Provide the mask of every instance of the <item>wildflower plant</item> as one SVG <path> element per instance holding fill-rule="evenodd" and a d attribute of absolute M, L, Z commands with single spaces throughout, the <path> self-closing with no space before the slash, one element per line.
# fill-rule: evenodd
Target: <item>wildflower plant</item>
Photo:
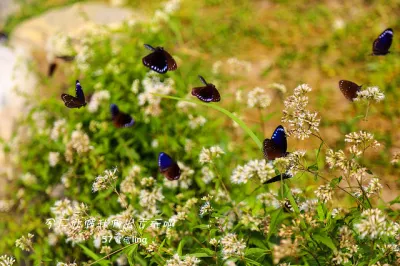
<path fill-rule="evenodd" d="M 311 103 L 319 89 L 303 83 L 292 89 L 288 84 L 274 83 L 268 86 L 259 84 L 247 94 L 247 101 L 243 101 L 244 90 L 239 93 L 221 93 L 221 103 L 204 103 L 193 97 L 188 99 L 188 85 L 196 82 L 198 73 L 216 80 L 221 88 L 227 88 L 230 81 L 248 74 L 255 68 L 248 62 L 235 57 L 206 62 L 199 51 L 184 50 L 187 41 L 184 29 L 180 32 L 182 18 L 176 14 L 187 2 L 172 0 L 161 4 L 148 22 L 130 21 L 112 27 L 100 26 L 88 27 L 80 41 L 69 35 L 60 44 L 71 44 L 77 59 L 65 70 L 80 76 L 80 81 L 92 96 L 85 109 L 67 110 L 58 98 L 31 101 L 28 115 L 20 120 L 14 139 L 3 145 L 15 172 L 9 176 L 10 187 L 17 191 L 0 200 L 0 212 L 6 218 L 0 229 L 5 229 L 8 241 L 0 242 L 0 263 L 11 265 L 27 260 L 36 265 L 46 262 L 52 265 L 258 265 L 372 265 L 395 264 L 400 262 L 399 213 L 392 205 L 398 203 L 398 198 L 390 202 L 384 201 L 382 195 L 385 185 L 382 172 L 377 171 L 371 159 L 388 144 L 375 129 L 354 120 L 341 131 L 336 144 L 324 136 L 324 111 Z M 140 58 L 144 56 L 143 39 L 169 47 L 179 66 L 176 71 L 162 76 L 142 66 Z M 272 161 L 265 160 L 261 147 L 267 120 L 282 123 L 288 133 L 288 154 Z M 157 154 L 165 151 L 174 156 L 181 170 L 179 180 L 168 180 L 158 171 Z M 110 122 L 110 103 L 116 103 L 137 121 L 131 128 L 116 128 Z M 359 93 L 359 98 L 369 101 L 387 100 L 375 88 Z M 262 114 L 256 122 L 248 119 L 247 110 Z M 277 175 L 282 179 L 270 184 L 266 183 Z M 398 163 L 398 155 L 393 153 L 392 164 Z M 283 111 L 272 111 L 282 104 Z M 16 229 L 15 216 L 21 225 Z M 71 73 L 70 84 L 76 81 Z"/>

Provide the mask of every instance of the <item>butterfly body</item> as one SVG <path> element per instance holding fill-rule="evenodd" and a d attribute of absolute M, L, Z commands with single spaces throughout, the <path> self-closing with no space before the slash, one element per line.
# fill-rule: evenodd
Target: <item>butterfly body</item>
<path fill-rule="evenodd" d="M 286 134 L 284 129 L 280 124 L 275 130 L 273 134 L 272 135 L 271 139 L 266 138 L 263 143 L 263 147 L 264 157 L 268 160 L 273 160 L 280 157 L 284 157 L 287 156 L 287 143 Z"/>
<path fill-rule="evenodd" d="M 351 101 L 354 101 L 355 98 L 357 98 L 357 94 L 361 89 L 362 85 L 358 85 L 355 83 L 351 81 L 345 80 L 340 80 L 339 83 L 339 87 L 341 91 L 346 98 Z"/>
<path fill-rule="evenodd" d="M 152 53 L 144 57 L 143 57 L 142 61 L 145 66 L 148 67 L 154 71 L 158 73 L 164 74 L 168 71 L 172 71 L 177 69 L 177 65 L 175 61 L 171 55 L 166 51 L 165 51 L 163 47 L 158 47 L 154 48 L 151 46 L 147 44 L 143 45 L 148 49 L 152 51 Z"/>
<path fill-rule="evenodd" d="M 160 154 L 159 152 L 158 163 L 159 169 L 162 174 L 169 180 L 173 181 L 174 180 L 178 180 L 180 177 L 181 171 L 177 163 L 167 154 L 163 152 L 161 152 Z"/>
<path fill-rule="evenodd" d="M 73 96 L 68 94 L 62 94 L 61 97 L 64 102 L 65 106 L 66 106 L 69 108 L 80 108 L 87 105 L 86 104 L 85 97 L 81 86 L 79 80 L 76 80 L 76 97 Z"/>
<path fill-rule="evenodd" d="M 387 28 L 389 29 L 384 30 L 373 43 L 372 49 L 373 51 L 372 55 L 385 55 L 389 53 L 389 49 L 392 43 L 393 37 L 393 32 L 392 28 Z"/>
<path fill-rule="evenodd" d="M 202 81 L 205 86 L 201 87 L 196 87 L 192 89 L 192 95 L 197 97 L 200 100 L 204 102 L 219 102 L 221 98 L 220 99 L 220 94 L 214 85 L 210 83 L 207 83 L 203 77 L 199 75 L 200 80 Z"/>
<path fill-rule="evenodd" d="M 278 175 L 264 182 L 263 184 L 267 184 L 272 183 L 286 179 L 288 179 L 292 177 L 292 175 L 285 173 L 283 174 L 281 175 L 283 176 L 279 175 Z"/>
<path fill-rule="evenodd" d="M 128 127 L 132 127 L 135 122 L 133 118 L 130 115 L 123 112 L 119 110 L 118 106 L 114 104 L 111 104 L 110 109 L 110 110 L 112 117 L 113 123 L 117 128 Z"/>

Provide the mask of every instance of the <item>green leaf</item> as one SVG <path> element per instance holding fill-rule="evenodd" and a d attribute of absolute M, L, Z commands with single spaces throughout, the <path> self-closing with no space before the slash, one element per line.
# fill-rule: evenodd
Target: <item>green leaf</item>
<path fill-rule="evenodd" d="M 331 239 L 331 238 L 325 235 L 326 236 L 318 235 L 314 235 L 313 238 L 315 240 L 318 242 L 323 244 L 330 248 L 331 250 L 336 251 L 337 249 L 335 245 Z"/>
<path fill-rule="evenodd" d="M 183 240 L 181 240 L 179 244 L 177 250 L 177 254 L 178 252 L 179 256 L 182 256 L 182 250 L 184 246 L 185 242 L 184 238 Z"/>
<path fill-rule="evenodd" d="M 105 265 L 109 265 L 110 261 L 105 259 L 100 260 L 102 257 L 99 256 L 88 248 L 81 244 L 77 244 L 83 249 L 84 253 L 96 261 L 97 261 L 96 264 Z"/>
<path fill-rule="evenodd" d="M 246 257 L 245 256 L 245 260 L 248 264 L 249 265 L 257 265 L 261 266 L 263 265 L 258 262 L 254 260 L 250 259 Z"/>
<path fill-rule="evenodd" d="M 199 258 L 206 257 L 211 257 L 213 256 L 206 253 L 193 253 L 189 255 L 194 256 Z"/>
<path fill-rule="evenodd" d="M 309 165 L 308 170 L 318 171 L 318 165 L 316 164 L 314 164 L 310 166 Z"/>
<path fill-rule="evenodd" d="M 268 240 L 272 234 L 276 232 L 276 229 L 279 223 L 283 212 L 282 208 L 279 208 L 272 213 L 271 217 L 270 228 L 267 239 Z"/>
<path fill-rule="evenodd" d="M 341 182 L 342 178 L 342 176 L 340 176 L 340 177 L 332 179 L 330 183 L 331 187 L 335 187 Z"/>

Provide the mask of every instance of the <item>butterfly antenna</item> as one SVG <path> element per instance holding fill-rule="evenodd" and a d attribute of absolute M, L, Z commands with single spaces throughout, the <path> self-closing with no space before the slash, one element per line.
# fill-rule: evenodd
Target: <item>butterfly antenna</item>
<path fill-rule="evenodd" d="M 155 51 L 156 49 L 150 45 L 148 44 L 144 44 L 144 47 L 148 49 L 148 50 Z"/>
<path fill-rule="evenodd" d="M 208 84 L 202 76 L 198 75 L 199 78 L 204 85 L 208 85 Z"/>

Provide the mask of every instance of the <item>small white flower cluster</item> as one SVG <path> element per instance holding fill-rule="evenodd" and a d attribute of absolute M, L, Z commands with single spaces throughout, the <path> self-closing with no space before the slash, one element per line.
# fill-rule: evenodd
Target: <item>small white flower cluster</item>
<path fill-rule="evenodd" d="M 233 233 L 228 233 L 228 234 L 220 239 L 220 243 L 222 247 L 222 254 L 224 259 L 226 259 L 235 256 L 243 256 L 244 254 L 244 250 L 246 247 L 246 245 L 243 239 L 238 239 L 237 235 Z"/>
<path fill-rule="evenodd" d="M 287 256 L 296 256 L 298 252 L 298 242 L 296 238 L 292 243 L 292 239 L 282 239 L 279 245 L 275 245 L 272 252 L 273 256 L 273 260 L 274 264 L 276 264 L 283 258 Z"/>
<path fill-rule="evenodd" d="M 380 147 L 380 143 L 374 139 L 374 138 L 373 134 L 364 131 L 360 131 L 358 132 L 353 132 L 346 135 L 345 136 L 345 142 L 346 142 L 353 145 L 350 148 L 350 152 L 355 155 L 359 156 L 363 153 L 369 148 L 376 148 Z"/>
<path fill-rule="evenodd" d="M 29 172 L 28 172 L 24 174 L 20 177 L 21 180 L 24 184 L 29 186 L 37 183 L 37 177 L 31 173 Z"/>
<path fill-rule="evenodd" d="M 59 262 L 55 265 L 58 266 L 78 266 L 78 264 L 76 263 L 69 263 Z"/>
<path fill-rule="evenodd" d="M 170 0 L 165 3 L 164 2 L 163 8 L 159 9 L 156 10 L 152 19 L 150 22 L 150 30 L 154 32 L 160 31 L 161 27 L 161 23 L 169 21 L 170 16 L 177 12 L 179 10 L 180 6 L 180 0 Z"/>
<path fill-rule="evenodd" d="M 277 198 L 278 198 L 278 195 L 274 192 L 270 191 L 268 192 L 262 193 L 257 196 L 257 200 L 258 200 L 267 207 L 274 207 L 272 208 L 277 209 L 281 206 Z"/>
<path fill-rule="evenodd" d="M 140 206 L 141 206 L 147 210 L 150 219 L 151 217 L 158 213 L 156 202 L 158 201 L 161 202 L 164 200 L 164 195 L 162 194 L 162 190 L 160 187 L 156 187 L 151 190 L 143 189 L 140 192 L 139 198 L 139 202 Z M 142 213 L 143 216 L 146 213 Z"/>
<path fill-rule="evenodd" d="M 45 133 L 47 129 L 46 126 L 48 114 L 46 111 L 36 111 L 32 114 L 32 118 L 34 122 L 39 134 L 41 134 Z"/>
<path fill-rule="evenodd" d="M 221 73 L 221 70 L 227 70 L 227 73 L 231 75 L 242 75 L 250 72 L 252 68 L 252 64 L 248 61 L 237 59 L 239 58 L 231 57 L 233 58 L 229 58 L 224 62 L 219 60 L 215 62 L 214 63 L 212 67 L 212 73 L 217 74 Z M 222 66 L 228 66 L 225 68 L 221 69 Z"/>
<path fill-rule="evenodd" d="M 316 112 L 310 112 L 309 110 L 305 110 L 308 104 L 308 97 L 305 95 L 313 89 L 306 84 L 302 84 L 294 89 L 294 94 L 288 97 L 284 102 L 285 108 L 283 111 L 282 123 L 283 122 L 289 123 L 288 135 L 294 135 L 298 139 L 304 140 L 304 139 L 309 137 L 313 132 L 318 132 L 319 130 L 320 118 L 317 117 L 318 113 Z"/>
<path fill-rule="evenodd" d="M 56 120 L 53 125 L 53 127 L 50 133 L 50 138 L 55 141 L 57 141 L 58 140 L 60 136 L 64 136 L 66 133 L 66 126 L 67 124 L 65 119 L 59 119 L 61 120 Z"/>
<path fill-rule="evenodd" d="M 174 254 L 172 258 L 166 261 L 166 266 L 195 266 L 197 265 L 202 261 L 194 256 L 186 255 L 182 260 L 178 254 Z"/>
<path fill-rule="evenodd" d="M 120 188 L 121 192 L 128 194 L 135 194 L 137 193 L 137 189 L 135 185 L 135 178 L 137 178 L 141 171 L 141 170 L 140 166 L 136 165 L 133 165 L 130 170 L 128 174 L 123 180 L 120 185 Z"/>
<path fill-rule="evenodd" d="M 5 255 L 1 255 L 3 256 L 0 256 L 0 265 L 5 266 L 12 266 L 14 264 L 15 260 L 13 257 Z"/>
<path fill-rule="evenodd" d="M 206 167 L 202 167 L 201 171 L 202 175 L 202 180 L 203 180 L 205 184 L 209 184 L 214 178 L 215 176 L 214 174 L 209 167 L 205 166 Z"/>
<path fill-rule="evenodd" d="M 250 108 L 254 108 L 254 107 L 262 109 L 266 108 L 269 106 L 270 106 L 272 100 L 270 96 L 266 93 L 265 89 L 258 87 L 256 87 L 248 93 L 248 97 L 247 106 Z"/>
<path fill-rule="evenodd" d="M 272 88 L 275 89 L 281 93 L 284 94 L 287 92 L 287 89 L 285 85 L 284 84 L 276 83 L 271 83 L 273 84 L 269 84 L 268 87 L 268 88 Z"/>
<path fill-rule="evenodd" d="M 97 112 L 98 109 L 102 101 L 108 100 L 110 99 L 110 95 L 109 91 L 105 90 L 100 90 L 102 91 L 96 91 L 92 96 L 88 105 L 88 111 L 92 113 Z"/>
<path fill-rule="evenodd" d="M 90 140 L 88 135 L 84 132 L 80 130 L 74 130 L 71 135 L 71 140 L 68 142 L 66 146 L 66 150 L 64 155 L 66 159 L 67 162 L 72 163 L 73 161 L 73 150 L 74 150 L 79 154 L 85 153 L 89 151 L 89 150 L 93 148 L 88 144 L 90 144 Z"/>
<path fill-rule="evenodd" d="M 72 44 L 72 40 L 70 36 L 69 36 L 63 32 L 58 32 L 49 38 L 48 39 L 46 45 L 47 60 L 48 62 L 52 62 L 55 58 L 57 56 L 72 56 L 76 55 L 76 52 Z"/>
<path fill-rule="evenodd" d="M 59 161 L 60 155 L 60 153 L 58 152 L 49 152 L 49 158 L 48 156 L 49 164 L 52 168 L 53 167 L 57 165 Z"/>
<path fill-rule="evenodd" d="M 353 100 L 356 101 L 370 101 L 372 100 L 376 102 L 380 102 L 380 101 L 384 100 L 385 96 L 383 92 L 381 92 L 377 86 L 372 86 L 374 87 L 367 87 L 366 89 L 362 90 L 357 93 L 357 98 Z"/>
<path fill-rule="evenodd" d="M 207 121 L 207 119 L 205 117 L 201 116 L 194 116 L 191 114 L 188 115 L 189 121 L 189 127 L 192 129 L 196 129 L 203 126 Z"/>
<path fill-rule="evenodd" d="M 250 179 L 255 178 L 259 178 L 262 183 L 275 176 L 275 171 L 271 163 L 268 163 L 264 160 L 252 160 L 243 166 L 237 166 L 233 171 L 231 177 L 231 182 L 237 184 L 243 184 L 247 183 Z"/>
<path fill-rule="evenodd" d="M 118 176 L 115 175 L 117 171 L 117 169 L 116 167 L 111 170 L 108 169 L 104 171 L 103 175 L 100 175 L 96 177 L 95 181 L 92 186 L 92 192 L 95 192 L 103 190 L 108 189 L 118 177 Z"/>
<path fill-rule="evenodd" d="M 400 224 L 390 221 L 386 216 L 381 210 L 377 209 L 368 209 L 363 211 L 361 215 L 362 219 L 360 222 L 354 225 L 354 229 L 358 232 L 361 239 L 367 238 L 374 239 L 378 239 L 381 237 L 393 237 L 399 234 L 400 228 Z"/>
<path fill-rule="evenodd" d="M 213 209 L 209 201 L 206 201 L 200 208 L 200 212 L 199 212 L 201 217 L 202 217 L 207 214 L 209 214 L 213 212 Z"/>
<path fill-rule="evenodd" d="M 14 204 L 14 201 L 12 200 L 8 200 L 0 199 L 0 212 L 9 212 L 12 208 Z"/>
<path fill-rule="evenodd" d="M 394 152 L 391 162 L 392 164 L 396 164 L 399 163 L 400 159 L 400 152 L 396 152 L 395 154 Z"/>
<path fill-rule="evenodd" d="M 32 238 L 35 236 L 32 234 L 28 233 L 27 237 L 23 236 L 21 238 L 17 239 L 15 243 L 16 247 L 17 247 L 25 251 L 33 251 L 32 242 Z"/>
<path fill-rule="evenodd" d="M 208 149 L 204 147 L 202 149 L 199 156 L 199 161 L 201 164 L 212 163 L 214 159 L 219 158 L 222 154 L 226 154 L 225 153 L 221 148 L 221 147 L 216 145 L 214 146 L 213 146 Z"/>
<path fill-rule="evenodd" d="M 340 243 L 339 244 L 340 250 L 334 252 L 334 256 L 331 260 L 337 264 L 341 264 L 348 263 L 353 256 L 357 253 L 359 247 L 357 245 L 352 232 L 346 225 L 342 226 L 339 230 L 339 239 Z"/>
<path fill-rule="evenodd" d="M 147 73 L 145 78 L 141 81 L 144 89 L 144 91 L 138 94 L 138 102 L 140 106 L 144 106 L 144 114 L 147 116 L 151 116 L 156 117 L 160 115 L 162 111 L 161 106 L 160 108 L 161 98 L 152 93 L 165 94 L 171 94 L 174 90 L 174 81 L 169 78 L 165 79 L 162 83 L 158 74 L 153 71 Z"/>
<path fill-rule="evenodd" d="M 319 187 L 315 192 L 316 195 L 321 202 L 326 203 L 332 199 L 332 195 L 333 191 L 332 186 L 331 188 L 330 184 L 326 184 L 328 185 L 323 185 L 319 186 Z"/>

